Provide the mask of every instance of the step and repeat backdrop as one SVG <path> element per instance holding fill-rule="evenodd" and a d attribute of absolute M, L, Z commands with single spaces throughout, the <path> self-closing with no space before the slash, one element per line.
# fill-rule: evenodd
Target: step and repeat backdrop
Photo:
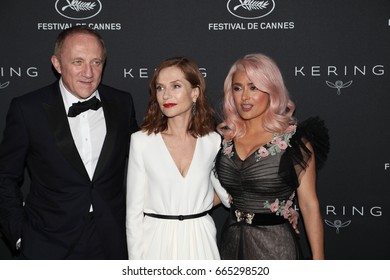
<path fill-rule="evenodd" d="M 165 58 L 181 55 L 188 56 L 197 62 L 206 80 L 209 100 L 219 113 L 223 94 L 223 82 L 229 68 L 235 60 L 248 53 L 261 52 L 273 58 L 281 68 L 288 89 L 297 106 L 296 117 L 300 120 L 317 115 L 324 119 L 329 129 L 331 149 L 327 163 L 320 173 L 317 186 L 324 226 L 326 259 L 390 259 L 390 243 L 388 237 L 390 230 L 390 107 L 390 0 L 329 0 L 325 1 L 283 0 L 166 0 L 162 1 L 98 0 L 44 0 L 38 1 L 16 0 L 1 0 L 0 7 L 0 121 L 1 140 L 8 106 L 13 98 L 53 82 L 56 78 L 50 62 L 56 36 L 62 30 L 75 25 L 86 25 L 99 31 L 105 40 L 108 48 L 108 57 L 103 79 L 104 83 L 132 93 L 136 106 L 138 122 L 142 121 L 149 95 L 148 82 L 157 64 Z M 220 206 L 213 211 L 213 217 L 220 230 L 228 211 Z M 0 259 L 12 259 L 6 243 L 0 239 Z M 305 233 L 302 228 L 300 239 L 306 258 L 310 257 Z M 21 190 L 28 193 L 28 175 Z"/>

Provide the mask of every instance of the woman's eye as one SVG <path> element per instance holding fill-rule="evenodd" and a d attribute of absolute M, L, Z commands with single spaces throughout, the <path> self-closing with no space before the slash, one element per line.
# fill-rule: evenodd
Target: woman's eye
<path fill-rule="evenodd" d="M 181 85 L 179 84 L 175 84 L 174 87 L 176 89 L 181 88 Z"/>
<path fill-rule="evenodd" d="M 161 91 L 162 89 L 163 88 L 159 85 L 156 86 L 156 91 Z"/>
<path fill-rule="evenodd" d="M 237 86 L 233 86 L 233 91 L 240 91 L 241 89 L 241 87 Z"/>

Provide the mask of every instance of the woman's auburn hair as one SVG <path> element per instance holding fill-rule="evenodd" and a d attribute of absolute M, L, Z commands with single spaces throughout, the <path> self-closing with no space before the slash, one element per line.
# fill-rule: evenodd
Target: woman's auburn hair
<path fill-rule="evenodd" d="M 159 107 L 156 94 L 156 82 L 161 70 L 171 67 L 178 67 L 184 74 L 185 79 L 191 84 L 192 88 L 199 88 L 199 95 L 195 104 L 195 112 L 192 116 L 188 125 L 188 132 L 194 137 L 198 137 L 206 135 L 215 130 L 215 126 L 214 111 L 208 103 L 206 93 L 206 84 L 203 76 L 199 69 L 198 65 L 190 59 L 185 57 L 174 57 L 165 60 L 158 65 L 149 83 L 150 92 L 150 96 L 147 107 L 146 113 L 144 117 L 141 129 L 149 135 L 153 133 L 159 133 L 165 131 L 167 128 L 167 117 L 163 115 Z"/>
<path fill-rule="evenodd" d="M 249 54 L 239 59 L 232 65 L 224 82 L 224 94 L 223 107 L 224 121 L 217 126 L 217 130 L 223 135 L 226 140 L 230 140 L 236 137 L 239 138 L 245 135 L 246 131 L 245 123 L 239 115 L 236 108 L 233 97 L 232 84 L 234 76 L 237 71 L 244 71 L 251 82 L 255 85 L 257 89 L 269 94 L 270 103 L 267 109 L 264 113 L 263 123 L 261 125 L 268 131 L 272 133 L 281 134 L 287 129 L 289 125 L 297 123 L 293 115 L 295 106 L 289 95 L 284 83 L 282 75 L 276 63 L 269 57 L 263 54 L 256 53 L 254 54 Z"/>

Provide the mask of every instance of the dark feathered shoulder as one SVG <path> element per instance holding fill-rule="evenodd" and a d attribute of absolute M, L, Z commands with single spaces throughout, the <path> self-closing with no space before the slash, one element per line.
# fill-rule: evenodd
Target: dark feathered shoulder
<path fill-rule="evenodd" d="M 330 148 L 330 142 L 328 130 L 323 120 L 317 116 L 309 118 L 302 122 L 297 125 L 297 129 L 295 134 L 291 140 L 291 145 L 293 149 L 296 153 L 294 153 L 298 160 L 302 166 L 306 166 L 306 161 L 307 155 L 309 158 L 311 153 L 306 147 L 305 143 L 310 142 L 313 148 L 315 156 L 316 162 L 316 166 L 317 170 L 321 169 L 325 163 L 327 159 Z M 306 153 L 306 156 L 301 153 Z"/>

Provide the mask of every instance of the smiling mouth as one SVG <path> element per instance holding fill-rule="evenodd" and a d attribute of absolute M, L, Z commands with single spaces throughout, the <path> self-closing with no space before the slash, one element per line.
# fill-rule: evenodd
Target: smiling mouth
<path fill-rule="evenodd" d="M 93 81 L 79 81 L 83 84 L 92 84 Z"/>
<path fill-rule="evenodd" d="M 170 108 L 173 107 L 177 105 L 176 103 L 167 103 L 165 104 L 162 105 L 166 108 Z"/>
<path fill-rule="evenodd" d="M 254 105 L 246 104 L 242 104 L 241 106 L 242 110 L 246 112 L 251 110 L 253 106 Z"/>

